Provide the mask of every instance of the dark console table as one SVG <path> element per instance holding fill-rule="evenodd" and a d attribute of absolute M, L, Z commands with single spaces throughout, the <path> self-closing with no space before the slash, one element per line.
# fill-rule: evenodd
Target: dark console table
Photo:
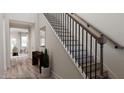
<path fill-rule="evenodd" d="M 35 51 L 33 51 L 32 54 L 32 65 L 35 65 L 39 67 L 40 74 L 42 72 L 41 69 L 41 68 L 43 65 L 43 52 Z"/>

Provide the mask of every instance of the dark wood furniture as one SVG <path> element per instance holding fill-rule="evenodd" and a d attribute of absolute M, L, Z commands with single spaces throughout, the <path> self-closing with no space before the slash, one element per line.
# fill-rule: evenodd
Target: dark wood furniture
<path fill-rule="evenodd" d="M 37 51 L 33 51 L 32 54 L 32 65 L 38 65 L 38 58 L 40 53 Z"/>
<path fill-rule="evenodd" d="M 40 73 L 42 72 L 41 68 L 43 65 L 43 52 L 35 51 L 33 51 L 32 54 L 32 65 L 38 66 Z"/>
<path fill-rule="evenodd" d="M 18 56 L 18 52 L 13 52 L 13 56 Z"/>

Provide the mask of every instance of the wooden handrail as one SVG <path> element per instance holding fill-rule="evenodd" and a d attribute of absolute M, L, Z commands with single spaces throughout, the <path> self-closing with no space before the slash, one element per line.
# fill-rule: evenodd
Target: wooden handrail
<path fill-rule="evenodd" d="M 69 13 L 65 13 L 72 18 L 74 20 L 81 26 L 90 34 L 96 39 L 98 40 L 98 43 L 103 43 L 101 44 L 105 43 L 105 38 L 104 40 L 103 34 L 102 34 L 99 32 L 93 29 L 89 28 L 89 24 L 88 26 L 84 21 L 80 20 L 80 18 L 79 17 L 74 15 L 75 14 L 70 13 L 72 14 Z"/>
<path fill-rule="evenodd" d="M 124 49 L 124 46 L 123 46 L 117 42 L 113 40 L 105 34 L 103 33 L 98 29 L 88 22 L 81 17 L 77 14 L 75 13 L 71 13 L 71 15 L 72 15 L 79 18 L 81 20 L 85 23 L 85 26 L 86 24 L 88 28 L 92 29 L 92 31 L 96 31 L 91 33 L 96 33 L 97 32 L 105 38 L 103 39 L 109 40 L 114 46 L 114 48 L 119 49 Z"/>

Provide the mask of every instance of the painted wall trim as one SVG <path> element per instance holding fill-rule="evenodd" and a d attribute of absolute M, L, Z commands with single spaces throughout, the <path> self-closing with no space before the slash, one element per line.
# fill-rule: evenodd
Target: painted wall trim
<path fill-rule="evenodd" d="M 104 68 L 107 70 L 109 75 L 111 79 L 119 79 L 119 78 L 109 67 L 105 64 L 104 63 Z"/>
<path fill-rule="evenodd" d="M 65 79 L 53 71 L 51 71 L 52 75 L 51 74 L 52 78 L 57 79 Z"/>

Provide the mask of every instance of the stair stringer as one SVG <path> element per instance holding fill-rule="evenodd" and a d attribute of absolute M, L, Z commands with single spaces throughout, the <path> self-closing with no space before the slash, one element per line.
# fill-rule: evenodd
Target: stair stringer
<path fill-rule="evenodd" d="M 85 73 L 83 71 L 83 74 L 80 66 L 79 68 L 77 63 L 75 63 L 75 59 L 72 58 L 72 57 L 67 50 L 67 49 L 64 45 L 61 40 L 58 36 L 53 28 L 44 15 L 42 15 L 45 20 L 44 22 L 47 22 L 45 23 L 47 27 L 47 30 L 50 30 L 50 28 L 55 37 L 58 41 L 62 47 L 67 56 L 69 57 L 70 61 L 71 63 L 72 61 L 72 63 L 81 76 L 84 80 L 86 77 Z M 51 72 L 55 73 L 57 73 L 52 70 Z M 59 75 L 59 76 L 63 77 L 60 75 Z M 46 46 L 48 47 L 47 44 Z M 69 73 L 68 72 L 68 74 L 69 74 Z"/>

